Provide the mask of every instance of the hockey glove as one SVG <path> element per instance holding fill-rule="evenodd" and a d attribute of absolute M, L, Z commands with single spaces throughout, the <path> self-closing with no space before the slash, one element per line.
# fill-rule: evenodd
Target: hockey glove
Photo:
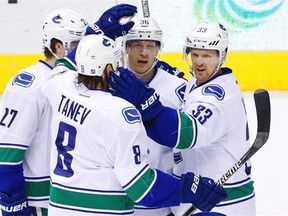
<path fill-rule="evenodd" d="M 184 78 L 184 74 L 185 75 L 183 71 L 182 71 L 176 67 L 173 67 L 167 63 L 163 61 L 158 60 L 156 64 L 156 67 L 162 69 L 167 72 L 180 78 Z"/>
<path fill-rule="evenodd" d="M 36 208 L 31 208 L 28 206 L 28 202 L 26 196 L 23 194 L 21 194 L 10 197 L 2 193 L 0 193 L 0 205 L 2 212 L 2 216 L 37 216 L 35 209 Z"/>
<path fill-rule="evenodd" d="M 207 212 L 211 210 L 217 204 L 221 201 L 227 198 L 227 195 L 223 188 L 217 185 L 212 179 L 200 176 L 189 172 L 190 173 L 183 174 L 181 178 L 180 199 L 181 203 L 191 203 L 196 206 L 196 207 L 202 211 Z"/>
<path fill-rule="evenodd" d="M 108 37 L 114 40 L 119 37 L 127 34 L 129 30 L 133 27 L 134 23 L 133 21 L 130 21 L 124 24 L 123 25 L 119 22 L 121 18 L 132 16 L 136 13 L 137 13 L 137 7 L 127 4 L 120 4 L 113 7 L 112 7 L 102 14 L 98 21 L 95 22 L 93 26 L 89 27 L 87 27 L 86 31 L 86 35 L 93 34 L 104 34 Z"/>
<path fill-rule="evenodd" d="M 114 88 L 109 91 L 114 95 L 120 97 L 128 101 L 134 105 L 140 112 L 143 120 L 145 122 L 150 120 L 160 112 L 163 106 L 159 99 L 160 95 L 156 93 L 154 89 L 149 87 L 145 82 L 139 79 L 131 72 L 129 70 L 119 66 L 118 70 L 120 74 L 119 76 L 114 72 L 110 72 L 110 78 L 109 83 L 112 88 Z"/>

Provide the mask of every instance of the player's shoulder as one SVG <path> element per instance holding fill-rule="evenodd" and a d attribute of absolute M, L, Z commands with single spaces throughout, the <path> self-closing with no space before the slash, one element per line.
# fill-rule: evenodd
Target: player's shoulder
<path fill-rule="evenodd" d="M 155 77 L 156 79 L 163 80 L 163 82 L 171 84 L 173 86 L 177 86 L 182 85 L 187 83 L 186 79 L 180 78 L 175 75 L 170 74 L 164 70 L 160 68 L 158 68 L 157 71 L 157 73 Z"/>
<path fill-rule="evenodd" d="M 199 89 L 199 93 L 204 97 L 213 99 L 220 102 L 230 101 L 236 98 L 239 93 L 241 94 L 241 91 L 239 86 L 231 71 L 220 76 L 215 79 L 213 79 L 205 84 Z"/>
<path fill-rule="evenodd" d="M 113 96 L 109 93 L 107 93 L 110 99 L 105 101 L 101 106 L 103 108 L 105 107 L 107 118 L 108 118 L 116 124 L 122 125 L 126 125 L 126 126 L 130 124 L 141 123 L 142 119 L 140 113 L 133 104 L 121 98 Z"/>
<path fill-rule="evenodd" d="M 157 89 L 158 88 L 165 88 L 168 92 L 169 90 L 176 91 L 178 88 L 178 90 L 185 91 L 185 89 L 187 82 L 186 80 L 178 77 L 174 75 L 170 74 L 162 69 L 159 69 L 159 67 L 155 76 L 151 81 L 149 84 L 149 86 L 150 86 Z"/>
<path fill-rule="evenodd" d="M 46 78 L 53 68 L 46 64 L 42 61 L 39 61 L 39 62 L 24 69 L 23 69 L 17 73 L 14 77 L 10 79 L 6 86 L 7 91 L 18 93 L 23 93 L 21 94 L 29 93 L 29 94 L 34 91 L 38 91 L 39 88 L 46 79 Z"/>
<path fill-rule="evenodd" d="M 74 88 L 76 80 L 77 74 L 75 71 L 67 69 L 60 72 L 55 67 L 51 73 L 51 77 L 46 82 L 42 84 L 41 89 L 44 94 L 50 96 L 52 91 L 52 93 L 57 91 L 61 89 L 62 90 L 67 89 L 72 91 Z"/>

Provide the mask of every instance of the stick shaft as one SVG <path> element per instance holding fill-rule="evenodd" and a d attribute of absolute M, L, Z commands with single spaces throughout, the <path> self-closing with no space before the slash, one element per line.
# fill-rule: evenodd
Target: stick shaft
<path fill-rule="evenodd" d="M 149 8 L 148 0 L 141 0 L 143 14 L 144 18 L 146 18 L 150 17 L 150 13 Z"/>

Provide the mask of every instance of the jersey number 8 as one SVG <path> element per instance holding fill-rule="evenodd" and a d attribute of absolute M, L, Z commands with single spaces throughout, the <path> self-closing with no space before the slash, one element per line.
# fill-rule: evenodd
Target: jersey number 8
<path fill-rule="evenodd" d="M 59 125 L 57 137 L 55 143 L 57 147 L 58 154 L 57 159 L 57 164 L 54 170 L 54 174 L 66 177 L 71 177 L 74 173 L 73 168 L 72 170 L 71 165 L 73 158 L 71 154 L 68 152 L 74 150 L 77 131 L 74 127 L 70 125 L 60 121 Z M 65 133 L 67 133 L 68 137 L 68 141 L 66 145 L 64 147 L 64 143 Z"/>

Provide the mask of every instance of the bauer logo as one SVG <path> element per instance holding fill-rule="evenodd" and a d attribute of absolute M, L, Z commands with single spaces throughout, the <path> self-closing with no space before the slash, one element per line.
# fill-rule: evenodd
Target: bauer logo
<path fill-rule="evenodd" d="M 12 80 L 12 85 L 16 85 L 21 86 L 26 88 L 31 86 L 35 78 L 35 76 L 34 75 L 27 72 L 23 72 L 19 74 L 14 78 L 13 82 Z"/>
<path fill-rule="evenodd" d="M 132 107 L 128 107 L 128 108 L 123 109 L 122 113 L 125 119 L 129 124 L 133 124 L 139 122 L 141 122 L 141 117 L 139 112 L 136 108 Z"/>

